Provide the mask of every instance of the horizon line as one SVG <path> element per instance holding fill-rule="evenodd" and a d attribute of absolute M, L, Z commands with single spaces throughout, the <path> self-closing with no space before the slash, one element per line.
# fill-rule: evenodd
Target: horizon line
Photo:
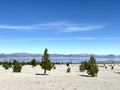
<path fill-rule="evenodd" d="M 88 54 L 89 55 L 120 55 L 120 54 L 97 54 L 93 53 L 95 54 L 91 53 L 49 53 L 50 56 L 50 54 L 63 55 L 83 55 L 81 54 L 86 55 Z M 29 52 L 31 53 L 25 52 L 16 52 L 14 53 L 0 53 L 1 54 L 44 54 L 42 53 L 33 53 Z"/>

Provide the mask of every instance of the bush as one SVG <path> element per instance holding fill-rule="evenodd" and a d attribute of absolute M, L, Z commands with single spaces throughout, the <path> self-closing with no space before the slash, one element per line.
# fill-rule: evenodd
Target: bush
<path fill-rule="evenodd" d="M 94 77 L 95 75 L 96 77 L 99 70 L 97 65 L 91 65 L 87 71 L 88 75 L 90 75 Z"/>
<path fill-rule="evenodd" d="M 21 72 L 22 66 L 23 65 L 19 64 L 21 63 L 16 61 L 13 66 L 13 72 Z"/>
<path fill-rule="evenodd" d="M 17 61 L 18 60 L 15 60 L 11 63 L 14 65 Z"/>
<path fill-rule="evenodd" d="M 4 63 L 0 62 L 0 66 L 1 65 Z"/>
<path fill-rule="evenodd" d="M 12 63 L 9 61 L 8 63 L 9 67 L 12 67 Z"/>
<path fill-rule="evenodd" d="M 6 62 L 5 65 L 4 63 L 2 67 L 6 69 L 6 70 L 9 69 L 9 66 Z"/>
<path fill-rule="evenodd" d="M 10 68 L 10 66 L 8 62 L 4 62 L 2 66 L 2 67 L 6 69 L 6 70 Z"/>
<path fill-rule="evenodd" d="M 52 64 L 53 69 L 56 69 L 55 64 Z"/>
<path fill-rule="evenodd" d="M 79 66 L 79 70 L 83 72 L 83 71 L 87 70 L 88 75 L 95 76 L 97 76 L 98 71 L 99 73 L 98 65 L 96 65 L 96 58 L 95 60 L 94 56 L 91 56 L 89 61 L 88 62 L 86 61 L 81 63 L 80 68 Z"/>
<path fill-rule="evenodd" d="M 88 69 L 88 66 L 89 64 L 86 60 L 85 62 L 81 62 L 81 66 L 80 64 L 79 69 L 82 73 L 83 72 Z"/>
<path fill-rule="evenodd" d="M 111 65 L 111 69 L 114 69 L 113 65 L 112 67 Z"/>
<path fill-rule="evenodd" d="M 98 65 L 96 64 L 96 60 L 93 55 L 90 57 L 88 68 L 87 71 L 88 75 L 95 76 L 97 76 L 98 71 L 99 73 Z"/>
<path fill-rule="evenodd" d="M 69 63 L 67 61 L 66 66 L 69 66 Z"/>
<path fill-rule="evenodd" d="M 79 68 L 80 72 L 84 72 L 85 71 L 85 67 L 84 64 L 81 64 Z"/>
<path fill-rule="evenodd" d="M 33 67 L 33 69 L 36 65 L 37 67 L 37 63 L 35 59 L 34 58 L 31 62 L 31 64 Z"/>
<path fill-rule="evenodd" d="M 22 67 L 23 66 L 27 64 L 25 62 L 21 62 Z"/>
<path fill-rule="evenodd" d="M 71 68 L 69 67 L 68 67 L 66 72 L 69 73 L 71 72 Z"/>
<path fill-rule="evenodd" d="M 53 68 L 54 69 L 56 69 L 55 65 Z"/>

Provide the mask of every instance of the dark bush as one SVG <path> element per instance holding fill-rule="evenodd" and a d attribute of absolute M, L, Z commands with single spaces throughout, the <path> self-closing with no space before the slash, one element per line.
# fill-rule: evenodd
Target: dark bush
<path fill-rule="evenodd" d="M 13 66 L 13 72 L 21 72 L 22 66 L 20 63 L 21 62 L 15 62 Z"/>
<path fill-rule="evenodd" d="M 112 67 L 111 65 L 111 69 L 114 69 L 113 65 Z"/>
<path fill-rule="evenodd" d="M 69 73 L 71 72 L 71 68 L 69 67 L 68 67 L 66 72 Z"/>
<path fill-rule="evenodd" d="M 83 72 L 88 69 L 89 64 L 86 60 L 85 62 L 81 62 L 81 64 L 79 68 L 80 71 Z"/>
<path fill-rule="evenodd" d="M 2 67 L 6 69 L 6 70 L 9 69 L 9 66 L 7 62 L 4 62 Z"/>
<path fill-rule="evenodd" d="M 33 69 L 36 65 L 37 67 L 37 63 L 35 59 L 34 58 L 31 62 L 31 64 L 33 67 Z"/>
<path fill-rule="evenodd" d="M 69 63 L 67 61 L 66 66 L 69 66 Z"/>

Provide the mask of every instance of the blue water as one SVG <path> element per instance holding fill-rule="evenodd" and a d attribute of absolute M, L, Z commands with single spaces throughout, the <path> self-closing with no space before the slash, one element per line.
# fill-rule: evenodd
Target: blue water
<path fill-rule="evenodd" d="M 68 62 L 71 63 L 69 62 L 74 63 L 80 63 L 84 61 L 88 61 L 87 60 L 77 59 L 51 59 L 51 62 L 56 63 L 66 63 Z M 115 60 L 117 59 L 96 59 L 96 62 L 120 62 L 120 59 Z M 17 61 L 24 62 L 30 62 L 32 60 L 19 60 Z M 37 59 L 37 62 L 41 62 L 40 58 L 38 61 Z"/>
<path fill-rule="evenodd" d="M 65 63 L 70 62 L 75 63 L 79 63 L 84 61 L 86 60 L 72 60 L 66 59 L 68 60 L 51 60 L 51 62 L 57 63 L 55 62 Z"/>
<path fill-rule="evenodd" d="M 52 59 L 51 62 L 56 63 L 65 63 L 69 62 L 74 63 L 79 63 L 87 60 L 73 59 L 75 60 L 67 59 L 62 59 L 60 60 Z M 120 60 L 108 60 L 110 59 L 106 60 L 104 60 L 98 59 L 100 60 L 96 60 L 96 62 L 120 62 Z M 42 60 L 37 60 L 39 62 Z"/>

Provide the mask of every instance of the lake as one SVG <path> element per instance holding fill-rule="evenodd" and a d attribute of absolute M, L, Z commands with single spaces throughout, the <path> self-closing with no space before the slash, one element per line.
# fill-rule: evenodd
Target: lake
<path fill-rule="evenodd" d="M 87 60 L 75 59 L 51 59 L 51 62 L 56 63 L 68 63 L 66 62 L 79 63 Z M 99 59 L 95 61 L 98 62 L 120 62 L 120 60 L 108 59 L 103 60 L 105 59 Z M 37 60 L 39 62 L 42 60 Z"/>
<path fill-rule="evenodd" d="M 73 63 L 80 63 L 81 62 L 86 61 L 88 60 L 78 59 L 51 59 L 51 62 L 56 63 L 65 63 L 69 62 L 70 64 L 70 62 Z M 101 58 L 103 59 L 96 59 L 96 62 L 120 62 L 120 59 L 105 59 Z M 32 60 L 19 60 L 17 61 L 24 62 L 30 62 Z M 36 59 L 37 62 L 41 62 L 41 60 L 40 59 Z M 6 61 L 14 61 L 12 60 L 3 60 Z"/>

